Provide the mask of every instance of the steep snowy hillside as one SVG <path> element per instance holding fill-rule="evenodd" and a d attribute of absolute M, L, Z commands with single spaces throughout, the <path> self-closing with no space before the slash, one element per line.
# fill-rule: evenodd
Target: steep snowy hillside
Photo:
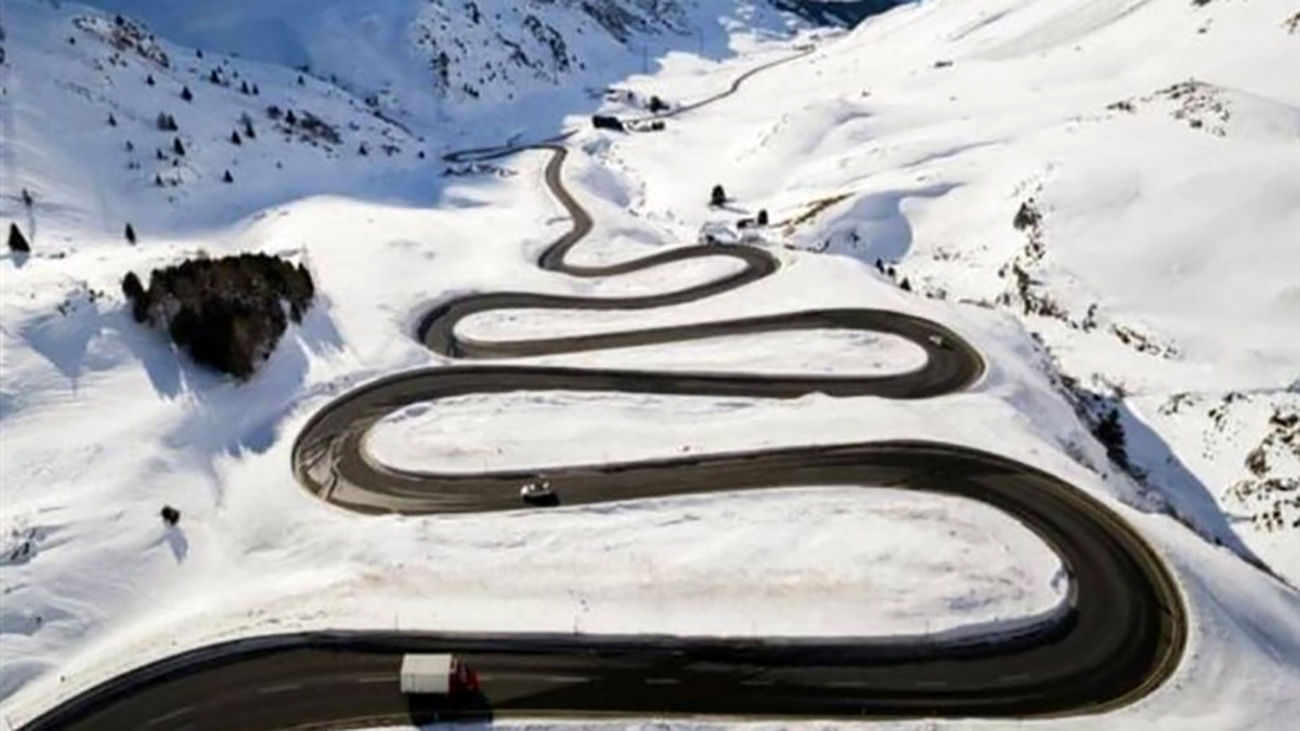
<path fill-rule="evenodd" d="M 411 337 L 428 306 L 468 292 L 514 291 L 603 297 L 677 290 L 737 271 L 718 257 L 589 281 L 537 269 L 537 255 L 571 223 L 542 185 L 544 157 L 536 150 L 482 163 L 445 163 L 449 150 L 571 134 L 564 178 L 596 222 L 572 260 L 610 263 L 712 237 L 761 245 L 781 260 L 773 276 L 715 297 L 646 312 L 493 311 L 462 324 L 474 337 L 546 337 L 826 308 L 877 308 L 925 317 L 962 334 L 989 362 L 984 377 L 965 392 L 914 401 L 816 394 L 786 401 L 563 392 L 483 393 L 405 409 L 380 423 L 367 446 L 388 464 L 466 472 L 868 440 L 929 439 L 990 451 L 1052 473 L 1105 502 L 1149 540 L 1177 577 L 1190 613 L 1187 654 L 1171 680 L 1130 708 L 1036 724 L 1072 728 L 1287 728 L 1300 703 L 1300 157 L 1300 14 L 1288 0 L 925 0 L 889 11 L 850 32 L 817 28 L 764 0 L 284 0 L 262 3 L 7 0 L 0 9 L 0 226 L 18 225 L 33 250 L 0 255 L 0 718 L 15 725 L 124 668 L 221 639 L 302 628 L 704 633 L 749 637 L 928 634 L 974 635 L 1054 617 L 1068 601 L 1069 576 L 1050 547 L 1012 518 L 963 498 L 834 486 L 464 516 L 359 516 L 328 505 L 295 483 L 291 445 L 313 411 L 356 386 L 405 369 L 448 364 Z M 279 253 L 313 272 L 318 301 L 253 378 L 241 384 L 192 364 L 162 334 L 133 323 L 120 280 L 190 257 L 244 251 Z M 815 329 L 513 360 L 511 364 L 773 373 L 900 373 L 915 367 L 922 353 L 895 337 Z M 758 67 L 736 94 L 666 120 L 662 132 L 630 134 L 590 129 L 593 112 L 640 118 L 653 95 L 675 107 L 715 96 Z M 866 4 L 801 2 L 808 16 Z M 713 184 L 726 185 L 725 206 L 707 206 Z M 766 209 L 771 225 L 737 227 Z M 159 518 L 164 505 L 181 511 L 174 527 Z"/>
<path fill-rule="evenodd" d="M 0 211 L 22 223 L 39 257 L 80 245 L 59 228 L 120 232 L 129 221 L 146 241 L 170 229 L 226 223 L 231 217 L 251 213 L 271 202 L 343 186 L 382 197 L 415 186 L 429 164 L 419 160 L 427 145 L 404 128 L 381 119 L 359 98 L 287 68 L 197 53 L 156 39 L 144 26 L 67 7 L 61 11 L 15 3 L 5 7 L 6 47 L 3 165 L 5 194 Z M 34 203 L 27 207 L 19 197 L 28 190 Z"/>
<path fill-rule="evenodd" d="M 560 119 L 543 117 L 556 91 L 568 91 L 558 109 L 570 109 L 584 96 L 598 96 L 604 86 L 640 69 L 669 49 L 684 48 L 716 58 L 727 54 L 727 31 L 737 26 L 780 33 L 795 22 L 791 16 L 777 12 L 767 0 L 722 3 L 715 0 L 525 0 L 384 0 L 362 3 L 345 0 L 293 0 L 256 4 L 201 0 L 180 4 L 150 0 L 102 0 L 90 4 L 146 21 L 166 38 L 194 47 L 295 68 L 350 89 L 390 115 L 406 119 L 428 120 L 439 115 L 472 116 L 484 113 L 495 122 L 519 115 L 518 131 Z"/>
<path fill-rule="evenodd" d="M 1110 444 L 1112 465 L 1090 465 L 1101 473 L 1117 467 L 1132 475 L 1146 495 L 1205 536 L 1300 582 L 1300 208 L 1300 86 L 1287 70 L 1300 66 L 1300 33 L 1295 9 L 1282 2 L 1143 0 L 1051 2 L 945 0 L 909 6 L 868 21 L 849 37 L 807 60 L 756 80 L 751 95 L 763 103 L 703 110 L 710 123 L 669 130 L 663 137 L 615 142 L 601 155 L 612 167 L 644 181 L 632 208 L 652 221 L 669 222 L 701 199 L 705 182 L 689 188 L 653 184 L 688 165 L 702 166 L 751 212 L 768 207 L 778 228 L 769 239 L 813 251 L 849 255 L 891 271 L 921 296 L 1012 314 L 1039 340 L 1064 392 Z M 643 81 L 648 89 L 665 85 L 661 76 Z"/>
<path fill-rule="evenodd" d="M 4 166 L 6 195 L 0 202 L 0 214 L 24 221 L 38 239 L 66 219 L 107 231 L 122 229 L 128 209 L 143 237 L 219 222 L 312 193 L 346 193 L 369 199 L 425 203 L 438 192 L 429 174 L 446 149 L 559 129 L 566 113 L 598 106 L 604 88 L 675 47 L 719 57 L 734 55 L 732 27 L 757 40 L 799 24 L 763 3 L 706 0 L 601 4 L 563 2 L 458 4 L 389 0 L 383 3 L 281 2 L 248 7 L 222 2 L 170 3 L 124 0 L 100 5 L 141 14 L 90 13 L 74 5 L 21 2 L 6 4 L 3 23 L 13 33 L 7 44 Z M 38 213 L 46 206 L 75 209 L 44 222 Z M 38 200 L 32 210 L 14 204 L 24 188 Z M 190 41 L 194 47 L 175 45 L 168 33 Z M 176 129 L 163 129 L 160 114 L 173 119 Z M 222 184 L 229 170 L 234 184 Z"/>

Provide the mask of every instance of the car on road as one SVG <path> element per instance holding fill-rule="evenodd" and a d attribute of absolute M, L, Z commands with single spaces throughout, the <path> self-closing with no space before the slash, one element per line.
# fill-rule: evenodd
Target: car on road
<path fill-rule="evenodd" d="M 927 340 L 936 347 L 943 349 L 948 349 L 948 343 L 940 334 L 932 334 L 927 336 Z"/>
<path fill-rule="evenodd" d="M 413 695 L 455 695 L 478 692 L 479 688 L 479 680 L 477 674 L 462 661 L 452 654 L 404 654 L 400 670 L 400 689 L 403 694 Z"/>
<path fill-rule="evenodd" d="M 551 506 L 558 505 L 558 496 L 547 479 L 526 483 L 520 488 L 520 497 L 527 504 L 539 506 Z"/>

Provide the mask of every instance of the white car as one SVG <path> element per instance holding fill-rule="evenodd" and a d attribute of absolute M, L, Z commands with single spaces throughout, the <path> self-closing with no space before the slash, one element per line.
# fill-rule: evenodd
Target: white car
<path fill-rule="evenodd" d="M 926 337 L 930 343 L 939 348 L 947 348 L 947 343 L 941 335 L 936 334 L 932 334 Z"/>
<path fill-rule="evenodd" d="M 527 503 L 537 505 L 554 505 L 559 501 L 548 480 L 540 480 L 533 482 L 525 483 L 520 489 L 520 497 Z"/>

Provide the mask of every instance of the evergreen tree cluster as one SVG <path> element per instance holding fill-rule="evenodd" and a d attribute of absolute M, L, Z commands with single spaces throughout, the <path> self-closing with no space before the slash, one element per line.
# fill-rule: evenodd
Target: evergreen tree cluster
<path fill-rule="evenodd" d="M 126 275 L 121 283 L 136 321 L 165 328 L 173 341 L 196 361 L 244 380 L 253 374 L 257 366 L 271 354 L 287 326 L 287 317 L 297 323 L 312 303 L 315 293 L 313 280 L 303 264 L 295 265 L 279 257 L 263 254 L 244 254 L 216 259 L 195 259 L 151 272 L 147 289 L 133 272 Z"/>
<path fill-rule="evenodd" d="M 1110 459 L 1122 468 L 1128 470 L 1130 466 L 1126 445 L 1126 434 L 1117 408 L 1110 407 L 1097 419 L 1092 429 L 1093 434 L 1105 448 Z"/>

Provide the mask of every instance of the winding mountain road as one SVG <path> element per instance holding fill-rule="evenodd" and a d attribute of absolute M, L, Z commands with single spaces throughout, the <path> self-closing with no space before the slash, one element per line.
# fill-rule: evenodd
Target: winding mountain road
<path fill-rule="evenodd" d="M 1060 611 L 1032 625 L 988 636 L 777 638 L 744 640 L 694 637 L 495 633 L 334 632 L 276 635 L 205 647 L 128 672 L 53 709 L 25 729 L 232 729 L 337 728 L 440 719 L 578 715 L 764 717 L 911 716 L 1038 716 L 1096 712 L 1139 699 L 1169 677 L 1183 651 L 1186 621 L 1180 593 L 1160 559 L 1125 521 L 1088 494 L 1046 473 L 992 454 L 943 443 L 900 441 L 811 446 L 545 469 L 565 505 L 709 492 L 810 485 L 888 486 L 957 495 L 991 505 L 1025 524 L 1058 554 L 1071 579 L 1068 600 Z M 457 335 L 456 324 L 471 314 L 504 308 L 636 310 L 698 300 L 764 278 L 780 267 L 776 257 L 758 248 L 688 246 L 609 266 L 569 265 L 565 256 L 591 231 L 592 219 L 563 184 L 566 149 L 555 141 L 534 146 L 550 153 L 544 182 L 572 219 L 572 227 L 542 254 L 539 266 L 574 277 L 607 277 L 700 257 L 737 257 L 745 268 L 722 279 L 659 295 L 622 298 L 565 297 L 522 292 L 473 295 L 438 304 L 423 318 L 417 336 L 434 352 L 465 360 L 576 352 L 715 336 L 814 328 L 852 329 L 901 336 L 926 351 L 926 364 L 913 372 L 884 376 L 754 375 L 463 364 L 399 373 L 356 389 L 324 407 L 305 425 L 293 449 L 293 472 L 308 490 L 340 507 L 365 513 L 449 513 L 520 509 L 519 484 L 536 473 L 512 470 L 474 474 L 434 474 L 400 470 L 381 464 L 366 452 L 364 437 L 379 419 L 410 404 L 470 393 L 561 390 L 792 399 L 814 392 L 916 399 L 959 391 L 981 378 L 984 361 L 961 337 L 938 324 L 900 313 L 861 309 L 822 310 L 585 336 L 488 342 Z M 482 694 L 458 699 L 401 696 L 396 679 L 402 652 L 455 651 L 482 674 Z M 461 161 L 513 154 L 528 146 L 468 151 L 449 156 Z"/>

